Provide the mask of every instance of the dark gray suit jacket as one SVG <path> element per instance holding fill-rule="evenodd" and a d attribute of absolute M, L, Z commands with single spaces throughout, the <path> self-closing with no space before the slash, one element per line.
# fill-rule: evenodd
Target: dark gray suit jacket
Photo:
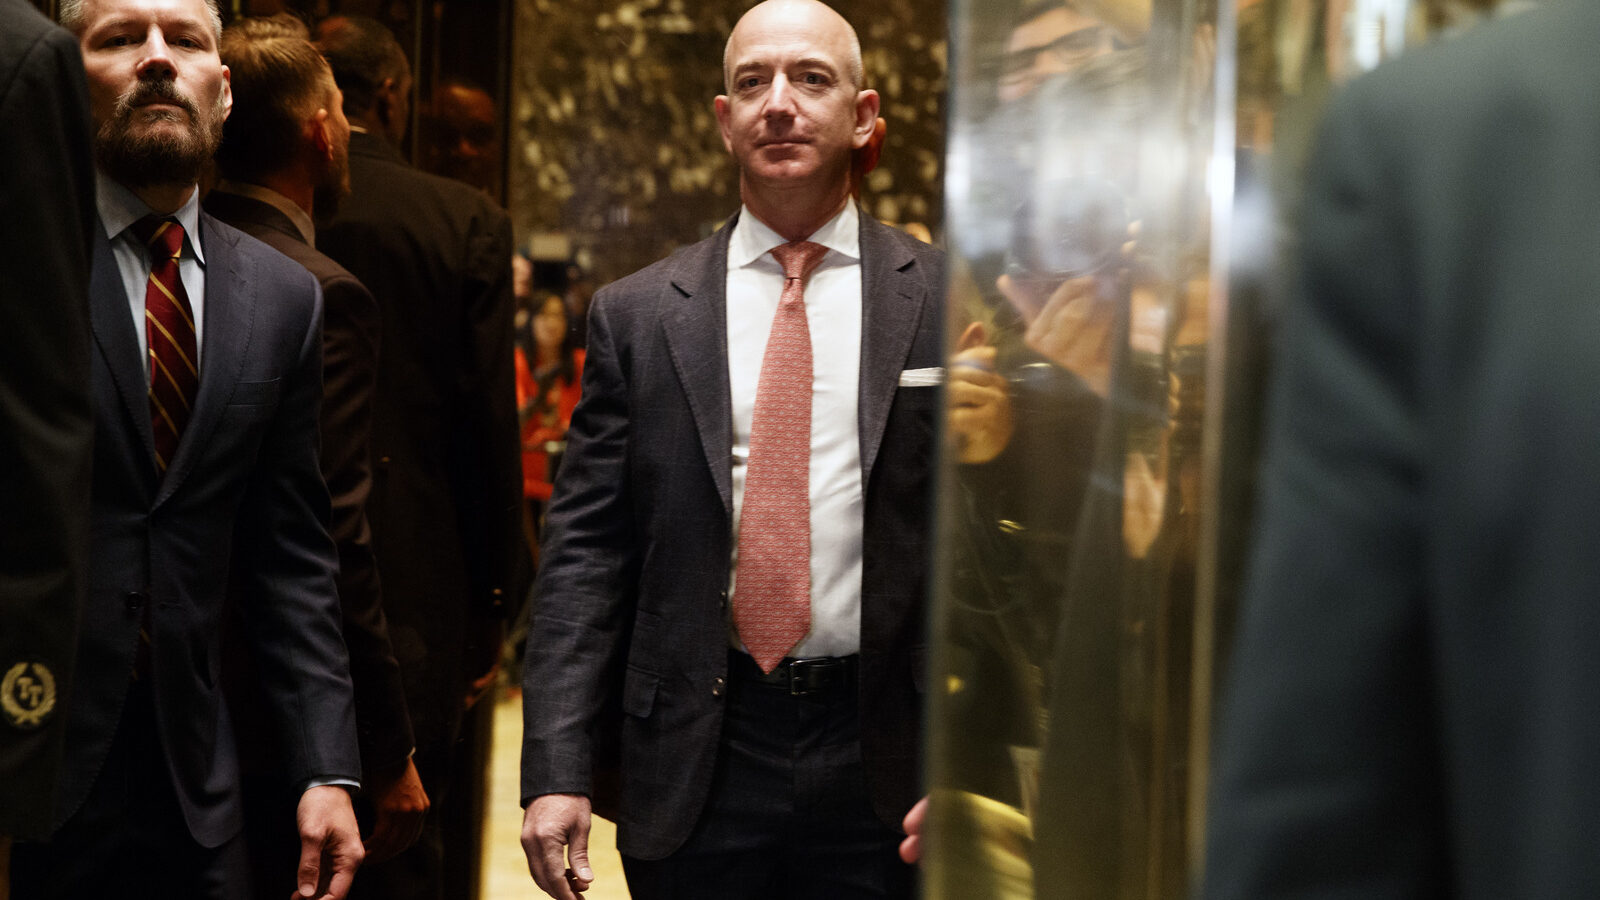
<path fill-rule="evenodd" d="M 1600 500 L 1600 132 L 1600 67 L 1594 63 L 1600 4 L 1557 3 L 1407 55 L 1348 87 L 1327 115 L 1305 203 L 1300 285 L 1284 323 L 1263 474 L 1261 519 L 1220 732 L 1210 812 L 1206 895 L 1213 898 L 1593 898 L 1600 889 L 1600 563 L 1595 522 Z"/>
<path fill-rule="evenodd" d="M 359 778 L 352 695 L 334 585 L 335 551 L 326 529 L 329 501 L 317 464 L 317 424 L 321 386 L 321 295 L 314 277 L 280 254 L 202 212 L 199 222 L 207 276 L 199 387 L 190 421 L 164 478 L 155 466 L 145 374 L 127 298 L 103 231 L 97 232 L 90 299 L 95 346 L 92 363 L 95 424 L 90 592 L 83 622 L 58 822 L 81 806 L 108 752 L 127 696 L 141 621 L 148 615 L 151 640 L 150 677 L 157 729 L 166 754 L 170 776 L 191 834 L 204 846 L 218 846 L 241 828 L 237 747 L 219 682 L 222 621 L 232 579 L 274 721 L 284 738 L 286 776 L 296 784 L 317 776 Z"/>
<path fill-rule="evenodd" d="M 20 0 L 0 0 L 0 144 L 6 164 L 0 168 L 0 194 L 7 211 L 0 219 L 0 244 L 10 262 L 0 280 L 0 432 L 0 569 L 0 833 L 41 838 L 50 820 L 63 743 L 79 613 L 85 592 L 89 534 L 89 477 L 93 427 L 89 391 L 88 269 L 91 240 L 96 221 L 87 95 L 79 51 L 73 38 Z"/>
<path fill-rule="evenodd" d="M 728 648 L 727 613 L 731 536 L 731 413 L 726 341 L 726 262 L 731 223 L 716 235 L 601 290 L 592 305 L 583 391 L 552 502 L 535 594 L 524 681 L 523 801 L 551 792 L 590 793 L 596 749 L 593 734 L 605 697 L 620 686 L 622 709 L 619 850 L 640 859 L 663 858 L 682 844 L 698 819 L 709 789 L 721 731 Z M 865 508 L 860 705 L 863 750 L 873 807 L 894 827 L 918 795 L 931 482 L 941 391 L 898 385 L 902 370 L 943 365 L 943 254 L 862 215 L 863 312 L 859 420 Z"/>

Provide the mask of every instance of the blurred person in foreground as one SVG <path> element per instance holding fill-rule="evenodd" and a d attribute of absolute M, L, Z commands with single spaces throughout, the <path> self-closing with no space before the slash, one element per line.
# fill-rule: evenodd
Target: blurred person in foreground
<path fill-rule="evenodd" d="M 316 276 L 324 295 L 322 408 L 319 426 L 321 467 L 332 497 L 331 531 L 340 555 L 337 583 L 355 693 L 358 734 L 364 778 L 357 811 L 372 811 L 371 835 L 365 839 L 368 865 L 387 859 L 411 844 L 419 833 L 428 802 L 410 754 L 414 746 L 399 669 L 389 638 L 366 512 L 372 481 L 369 441 L 380 344 L 381 315 L 371 293 L 345 269 L 315 249 L 314 212 L 333 207 L 348 186 L 348 126 L 341 109 L 341 97 L 328 65 L 309 40 L 305 26 L 290 15 L 238 20 L 224 32 L 219 56 L 230 69 L 234 102 L 216 158 L 220 180 L 204 201 L 206 211 L 285 254 Z M 292 832 L 278 812 L 293 802 L 278 772 L 280 755 L 258 715 L 239 715 L 245 741 L 246 818 L 259 896 L 276 897 L 292 891 L 285 868 L 275 863 L 292 850 Z M 235 685 L 249 713 L 260 693 L 250 666 L 242 666 Z"/>
<path fill-rule="evenodd" d="M 0 897 L 4 897 L 11 837 L 40 838 L 49 830 L 62 756 L 80 612 L 88 583 L 92 410 L 90 401 L 88 284 L 95 210 L 88 99 L 80 54 L 72 37 L 20 0 L 0 0 L 0 146 L 8 163 L 0 173 L 0 189 L 9 213 L 0 222 L 0 241 L 17 261 L 0 281 L 0 331 L 7 339 L 0 363 L 0 525 Z"/>
<path fill-rule="evenodd" d="M 478 734 L 476 702 L 494 682 L 520 554 L 525 553 L 520 524 L 521 476 L 513 361 L 512 239 L 509 216 L 481 192 L 458 182 L 419 171 L 402 160 L 399 150 L 409 116 L 413 83 L 404 53 L 386 27 L 370 18 L 334 17 L 317 25 L 318 46 L 331 65 L 350 124 L 350 192 L 335 210 L 319 210 L 318 248 L 347 268 L 373 293 L 382 315 L 382 332 L 372 424 L 373 488 L 368 510 L 389 630 L 403 679 L 416 745 L 415 762 L 431 802 L 421 838 L 398 857 L 364 870 L 355 895 L 388 899 L 452 895 L 479 865 L 476 821 L 446 829 L 471 796 L 485 759 L 468 736 Z"/>
<path fill-rule="evenodd" d="M 302 843 L 296 881 L 301 897 L 342 897 L 363 855 L 349 793 L 359 781 L 352 694 L 334 584 L 335 550 L 324 525 L 330 502 L 317 465 L 317 420 L 321 386 L 321 292 L 306 270 L 200 210 L 196 178 L 216 147 L 232 102 L 228 70 L 219 60 L 220 20 L 217 7 L 198 0 L 73 0 L 62 5 L 62 22 L 80 41 L 95 126 L 99 216 L 90 281 L 90 316 L 96 346 L 91 371 L 95 422 L 89 600 L 83 620 L 62 790 L 54 809 L 58 829 L 47 843 L 17 844 L 13 873 L 15 897 L 104 897 L 109 889 L 135 896 L 238 897 L 248 891 L 236 738 L 219 682 L 225 609 L 237 603 L 282 745 L 286 780 L 300 793 L 295 814 Z"/>
<path fill-rule="evenodd" d="M 909 897 L 913 873 L 896 856 L 900 821 L 919 793 L 929 501 L 943 354 L 943 254 L 865 216 L 850 199 L 852 161 L 876 129 L 879 97 L 864 85 L 856 33 L 838 13 L 813 0 L 768 0 L 744 14 L 729 37 L 723 61 L 727 93 L 714 101 L 724 144 L 739 165 L 742 208 L 717 234 L 598 292 L 592 305 L 583 390 L 548 516 L 524 677 L 523 843 L 535 881 L 550 895 L 568 900 L 590 885 L 589 828 L 608 697 L 621 695 L 621 791 L 618 843 L 634 898 Z"/>
<path fill-rule="evenodd" d="M 1600 326 L 1594 288 L 1600 281 L 1600 115 L 1592 104 L 1600 79 L 1592 58 L 1600 5 L 1562 1 L 1408 54 L 1353 83 L 1332 101 L 1310 166 L 1297 279 L 1281 332 L 1254 556 L 1222 707 L 1210 801 L 1204 893 L 1209 898 L 1590 898 L 1600 895 L 1600 715 L 1600 560 L 1592 534 L 1600 496 L 1600 371 L 1594 364 Z"/>

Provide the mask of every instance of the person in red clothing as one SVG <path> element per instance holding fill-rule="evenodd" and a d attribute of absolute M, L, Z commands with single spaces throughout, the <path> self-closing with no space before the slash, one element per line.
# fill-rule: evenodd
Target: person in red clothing
<path fill-rule="evenodd" d="M 564 301 L 555 293 L 541 293 L 535 296 L 530 326 L 532 341 L 518 341 L 515 358 L 517 397 L 523 449 L 524 494 L 535 522 L 551 495 L 552 483 L 571 417 L 580 395 L 584 350 L 575 348 Z"/>

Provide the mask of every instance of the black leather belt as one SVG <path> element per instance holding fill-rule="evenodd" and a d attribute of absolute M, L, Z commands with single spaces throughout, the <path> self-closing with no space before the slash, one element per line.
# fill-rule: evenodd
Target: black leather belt
<path fill-rule="evenodd" d="M 764 673 L 748 654 L 733 652 L 730 674 L 740 680 L 783 689 L 792 696 L 800 696 L 852 692 L 856 689 L 858 674 L 858 656 L 836 657 L 786 658 L 769 673 Z"/>

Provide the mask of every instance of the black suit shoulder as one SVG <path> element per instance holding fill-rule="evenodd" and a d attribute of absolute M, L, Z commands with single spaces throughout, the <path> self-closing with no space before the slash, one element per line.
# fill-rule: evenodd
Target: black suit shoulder
<path fill-rule="evenodd" d="M 39 838 L 49 825 L 66 732 L 66 706 L 74 681 L 78 622 L 87 584 L 93 420 L 90 392 L 89 269 L 96 221 L 86 86 L 76 41 L 21 0 L 0 0 L 0 141 L 5 161 L 0 180 L 7 215 L 0 217 L 0 242 L 12 263 L 0 281 L 0 331 L 7 339 L 0 359 L 0 475 L 0 607 L 0 680 L 12 690 L 24 676 L 40 684 L 42 669 L 53 677 L 50 704 L 39 695 L 22 707 L 14 690 L 0 719 L 0 834 Z M 15 709 L 35 718 L 19 722 Z"/>

